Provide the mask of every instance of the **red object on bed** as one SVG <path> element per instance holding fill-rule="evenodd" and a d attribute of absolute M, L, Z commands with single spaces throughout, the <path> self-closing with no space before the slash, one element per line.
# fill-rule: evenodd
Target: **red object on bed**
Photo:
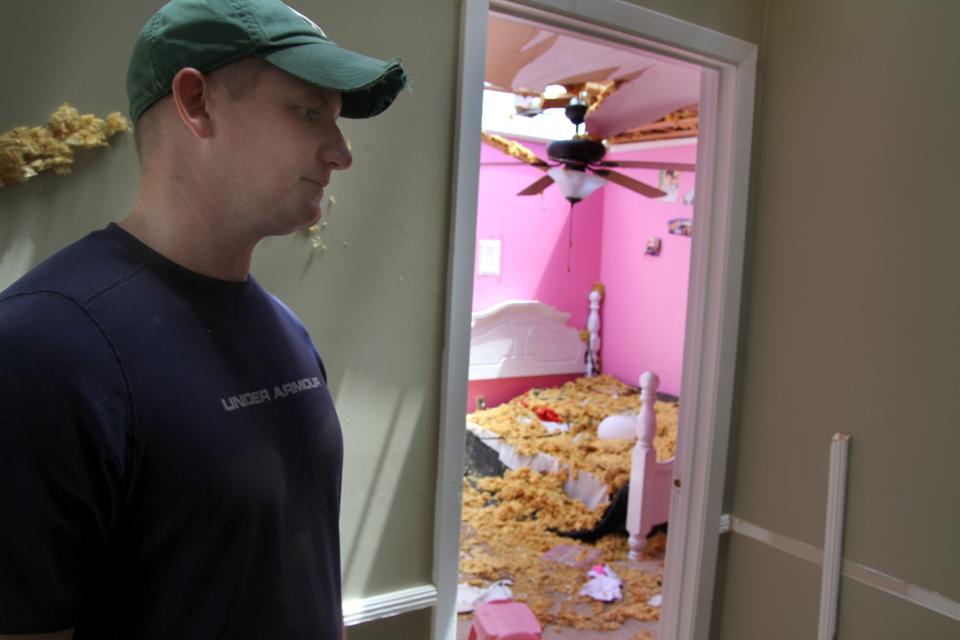
<path fill-rule="evenodd" d="M 557 413 L 552 408 L 541 406 L 532 408 L 532 410 L 538 417 L 541 421 L 561 423 L 563 421 Z"/>
<path fill-rule="evenodd" d="M 525 399 L 520 399 L 518 403 L 534 412 L 541 421 L 548 422 L 554 422 L 559 423 L 563 422 L 562 418 L 551 408 L 544 406 L 539 406 L 531 407 Z"/>

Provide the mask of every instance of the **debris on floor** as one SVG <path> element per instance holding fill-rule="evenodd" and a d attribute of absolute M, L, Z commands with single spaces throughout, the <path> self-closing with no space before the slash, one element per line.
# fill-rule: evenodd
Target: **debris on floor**
<path fill-rule="evenodd" d="M 511 579 L 514 599 L 527 604 L 541 624 L 597 630 L 617 629 L 628 619 L 650 622 L 659 620 L 659 609 L 649 604 L 650 599 L 661 591 L 662 564 L 628 561 L 628 537 L 621 534 L 608 535 L 591 544 L 564 538 L 550 531 L 590 528 L 602 517 L 603 508 L 591 511 L 563 491 L 564 473 L 545 473 L 520 469 L 507 471 L 503 477 L 467 477 L 464 484 L 463 523 L 461 538 L 461 581 L 477 587 L 486 587 L 500 580 Z M 613 602 L 601 602 L 578 594 L 588 581 L 583 562 L 610 566 L 622 580 L 621 599 Z M 647 558 L 658 558 L 658 537 L 649 544 Z"/>
<path fill-rule="evenodd" d="M 603 564 L 597 564 L 592 567 L 588 573 L 588 581 L 581 589 L 579 594 L 603 602 L 612 602 L 622 599 L 621 588 L 622 581 L 611 568 Z"/>
<path fill-rule="evenodd" d="M 513 596 L 511 588 L 512 580 L 506 579 L 497 581 L 486 587 L 480 587 L 464 583 L 458 584 L 457 601 L 457 613 L 467 613 L 473 611 L 481 604 L 499 600 L 512 600 Z"/>
<path fill-rule="evenodd" d="M 600 554 L 600 550 L 593 548 L 575 544 L 563 543 L 552 548 L 543 554 L 543 559 L 564 564 L 571 567 L 584 568 L 593 565 Z"/>
<path fill-rule="evenodd" d="M 464 481 L 460 568 L 460 582 L 482 591 L 509 579 L 514 600 L 525 603 L 544 627 L 605 631 L 633 628 L 638 640 L 655 636 L 637 628 L 659 621 L 659 604 L 654 604 L 661 591 L 666 536 L 662 532 L 650 538 L 640 560 L 630 560 L 626 533 L 611 533 L 591 542 L 555 533 L 594 530 L 604 517 L 606 503 L 592 510 L 564 490 L 565 482 L 585 471 L 597 477 L 615 496 L 628 481 L 633 440 L 599 440 L 596 428 L 605 417 L 615 414 L 635 415 L 640 410 L 639 390 L 606 375 L 591 378 L 580 378 L 556 388 L 530 390 L 502 405 L 468 414 L 468 421 L 515 447 L 518 455 L 533 456 L 540 452 L 560 460 L 561 471 L 536 471 L 526 467 L 494 472 L 503 475 L 483 476 L 476 474 L 490 465 L 469 466 Z M 675 456 L 678 410 L 678 402 L 656 401 L 658 429 L 654 444 L 660 462 Z M 589 576 L 588 569 L 602 567 Z M 554 428 L 563 423 L 567 430 Z"/>

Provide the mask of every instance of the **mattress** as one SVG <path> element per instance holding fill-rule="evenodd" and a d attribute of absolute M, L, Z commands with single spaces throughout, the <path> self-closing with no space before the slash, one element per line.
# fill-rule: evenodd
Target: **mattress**
<path fill-rule="evenodd" d="M 597 427 L 604 418 L 611 415 L 636 415 L 641 407 L 639 389 L 623 383 L 608 374 L 589 378 L 582 377 L 558 387 L 531 389 L 503 404 L 467 415 L 466 428 L 477 440 L 496 454 L 499 462 L 509 469 L 529 468 L 540 472 L 567 472 L 564 487 L 569 495 L 583 502 L 591 510 L 606 503 L 612 495 L 629 481 L 631 453 L 634 446 L 634 440 L 602 440 L 597 437 Z M 675 455 L 678 412 L 678 400 L 661 395 L 655 405 L 657 432 L 654 442 L 658 461 L 669 461 Z"/>

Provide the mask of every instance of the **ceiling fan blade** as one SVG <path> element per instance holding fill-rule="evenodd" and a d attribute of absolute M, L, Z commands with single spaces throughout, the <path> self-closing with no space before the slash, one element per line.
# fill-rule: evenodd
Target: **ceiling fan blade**
<path fill-rule="evenodd" d="M 608 167 L 636 168 L 649 169 L 662 169 L 694 172 L 696 164 L 684 163 L 661 162 L 651 161 L 603 161 L 594 164 L 599 166 Z"/>
<path fill-rule="evenodd" d="M 484 131 L 481 131 L 481 137 L 483 142 L 493 147 L 506 154 L 532 166 L 534 166 L 546 171 L 550 166 L 547 162 L 539 158 L 529 149 L 520 143 L 502 136 Z"/>
<path fill-rule="evenodd" d="M 548 175 L 545 175 L 518 193 L 517 195 L 520 196 L 536 195 L 541 193 L 554 182 L 553 178 Z"/>
<path fill-rule="evenodd" d="M 609 170 L 594 170 L 594 172 L 610 181 L 625 187 L 642 195 L 653 198 L 660 197 L 667 195 L 665 192 L 628 176 Z"/>

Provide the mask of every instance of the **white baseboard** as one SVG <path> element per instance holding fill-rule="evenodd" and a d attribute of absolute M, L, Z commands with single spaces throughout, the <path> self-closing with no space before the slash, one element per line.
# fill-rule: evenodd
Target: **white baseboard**
<path fill-rule="evenodd" d="M 351 626 L 375 620 L 435 606 L 437 602 L 437 588 L 432 585 L 424 585 L 364 598 L 345 600 L 342 607 L 345 626 Z"/>

